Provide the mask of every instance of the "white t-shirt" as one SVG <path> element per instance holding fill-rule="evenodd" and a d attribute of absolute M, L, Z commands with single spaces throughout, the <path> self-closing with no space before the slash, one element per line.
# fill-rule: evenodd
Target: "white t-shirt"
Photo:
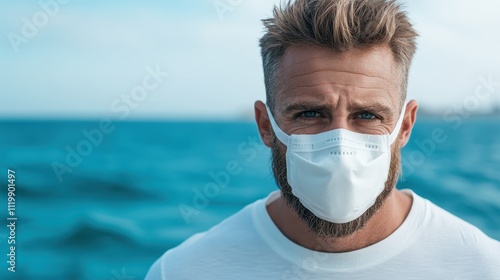
<path fill-rule="evenodd" d="M 456 280 L 467 279 L 500 279 L 500 243 L 488 237 L 477 228 L 458 218 L 417 195 L 411 191 L 404 190 L 413 196 L 413 203 L 409 214 L 401 226 L 393 233 L 383 240 L 366 248 L 344 253 L 326 253 L 313 251 L 300 246 L 288 239 L 277 228 L 267 212 L 266 205 L 278 198 L 280 193 L 274 192 L 264 199 L 256 201 L 209 230 L 191 237 L 177 247 L 168 251 L 154 263 L 146 276 L 146 280 L 212 279 L 216 280 L 273 279 L 444 279 Z"/>

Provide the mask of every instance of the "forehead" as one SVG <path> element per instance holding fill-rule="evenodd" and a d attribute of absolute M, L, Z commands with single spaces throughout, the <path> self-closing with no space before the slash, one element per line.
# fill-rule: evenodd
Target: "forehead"
<path fill-rule="evenodd" d="M 287 99 L 306 98 L 334 99 L 343 98 L 347 100 L 360 100 L 386 99 L 390 106 L 396 105 L 400 98 L 400 80 L 393 54 L 388 46 L 375 46 L 368 48 L 356 48 L 346 52 L 339 53 L 327 48 L 310 45 L 293 45 L 287 49 L 282 59 L 280 67 L 280 89 L 276 101 Z"/>

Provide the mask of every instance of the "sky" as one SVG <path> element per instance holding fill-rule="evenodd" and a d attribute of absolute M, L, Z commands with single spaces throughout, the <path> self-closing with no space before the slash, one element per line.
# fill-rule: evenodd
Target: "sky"
<path fill-rule="evenodd" d="M 37 1 L 0 1 L 0 118 L 62 118 L 165 119 L 231 119 L 252 117 L 254 100 L 265 100 L 265 93 L 258 41 L 263 33 L 261 19 L 271 16 L 273 0 L 114 1 L 80 0 L 41 0 Z M 452 109 L 461 104 L 476 112 L 487 112 L 500 102 L 500 33 L 499 0 L 464 1 L 460 0 L 420 0 L 404 2 L 409 15 L 419 33 L 418 48 L 410 74 L 408 97 L 416 100 L 427 110 L 438 112 Z M 482 86 L 484 92 L 479 99 L 477 93 Z"/>

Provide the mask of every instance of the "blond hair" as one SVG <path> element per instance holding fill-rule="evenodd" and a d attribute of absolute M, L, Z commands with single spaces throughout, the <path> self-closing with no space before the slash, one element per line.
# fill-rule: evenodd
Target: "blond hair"
<path fill-rule="evenodd" d="M 345 52 L 355 48 L 360 48 L 383 44 L 389 46 L 392 51 L 400 73 L 401 89 L 401 103 L 405 100 L 407 88 L 409 67 L 416 49 L 416 40 L 417 34 L 400 4 L 394 0 L 299 0 L 289 1 L 283 5 L 274 7 L 273 17 L 263 20 L 266 32 L 260 41 L 268 106 L 273 110 L 278 86 L 280 61 L 286 50 L 292 44 L 308 43 L 332 49 L 338 52 Z"/>

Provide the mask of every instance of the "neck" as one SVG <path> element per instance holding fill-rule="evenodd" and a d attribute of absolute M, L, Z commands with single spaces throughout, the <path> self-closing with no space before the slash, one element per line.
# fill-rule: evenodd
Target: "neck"
<path fill-rule="evenodd" d="M 367 247 L 384 239 L 394 232 L 404 221 L 410 210 L 412 203 L 412 197 L 394 189 L 385 200 L 378 212 L 374 214 L 364 227 L 351 235 L 346 237 L 336 238 L 320 238 L 310 231 L 307 226 L 287 204 L 282 196 L 267 206 L 267 210 L 274 223 L 285 236 L 292 241 L 301 246 L 315 251 L 340 253 L 352 251 Z"/>

